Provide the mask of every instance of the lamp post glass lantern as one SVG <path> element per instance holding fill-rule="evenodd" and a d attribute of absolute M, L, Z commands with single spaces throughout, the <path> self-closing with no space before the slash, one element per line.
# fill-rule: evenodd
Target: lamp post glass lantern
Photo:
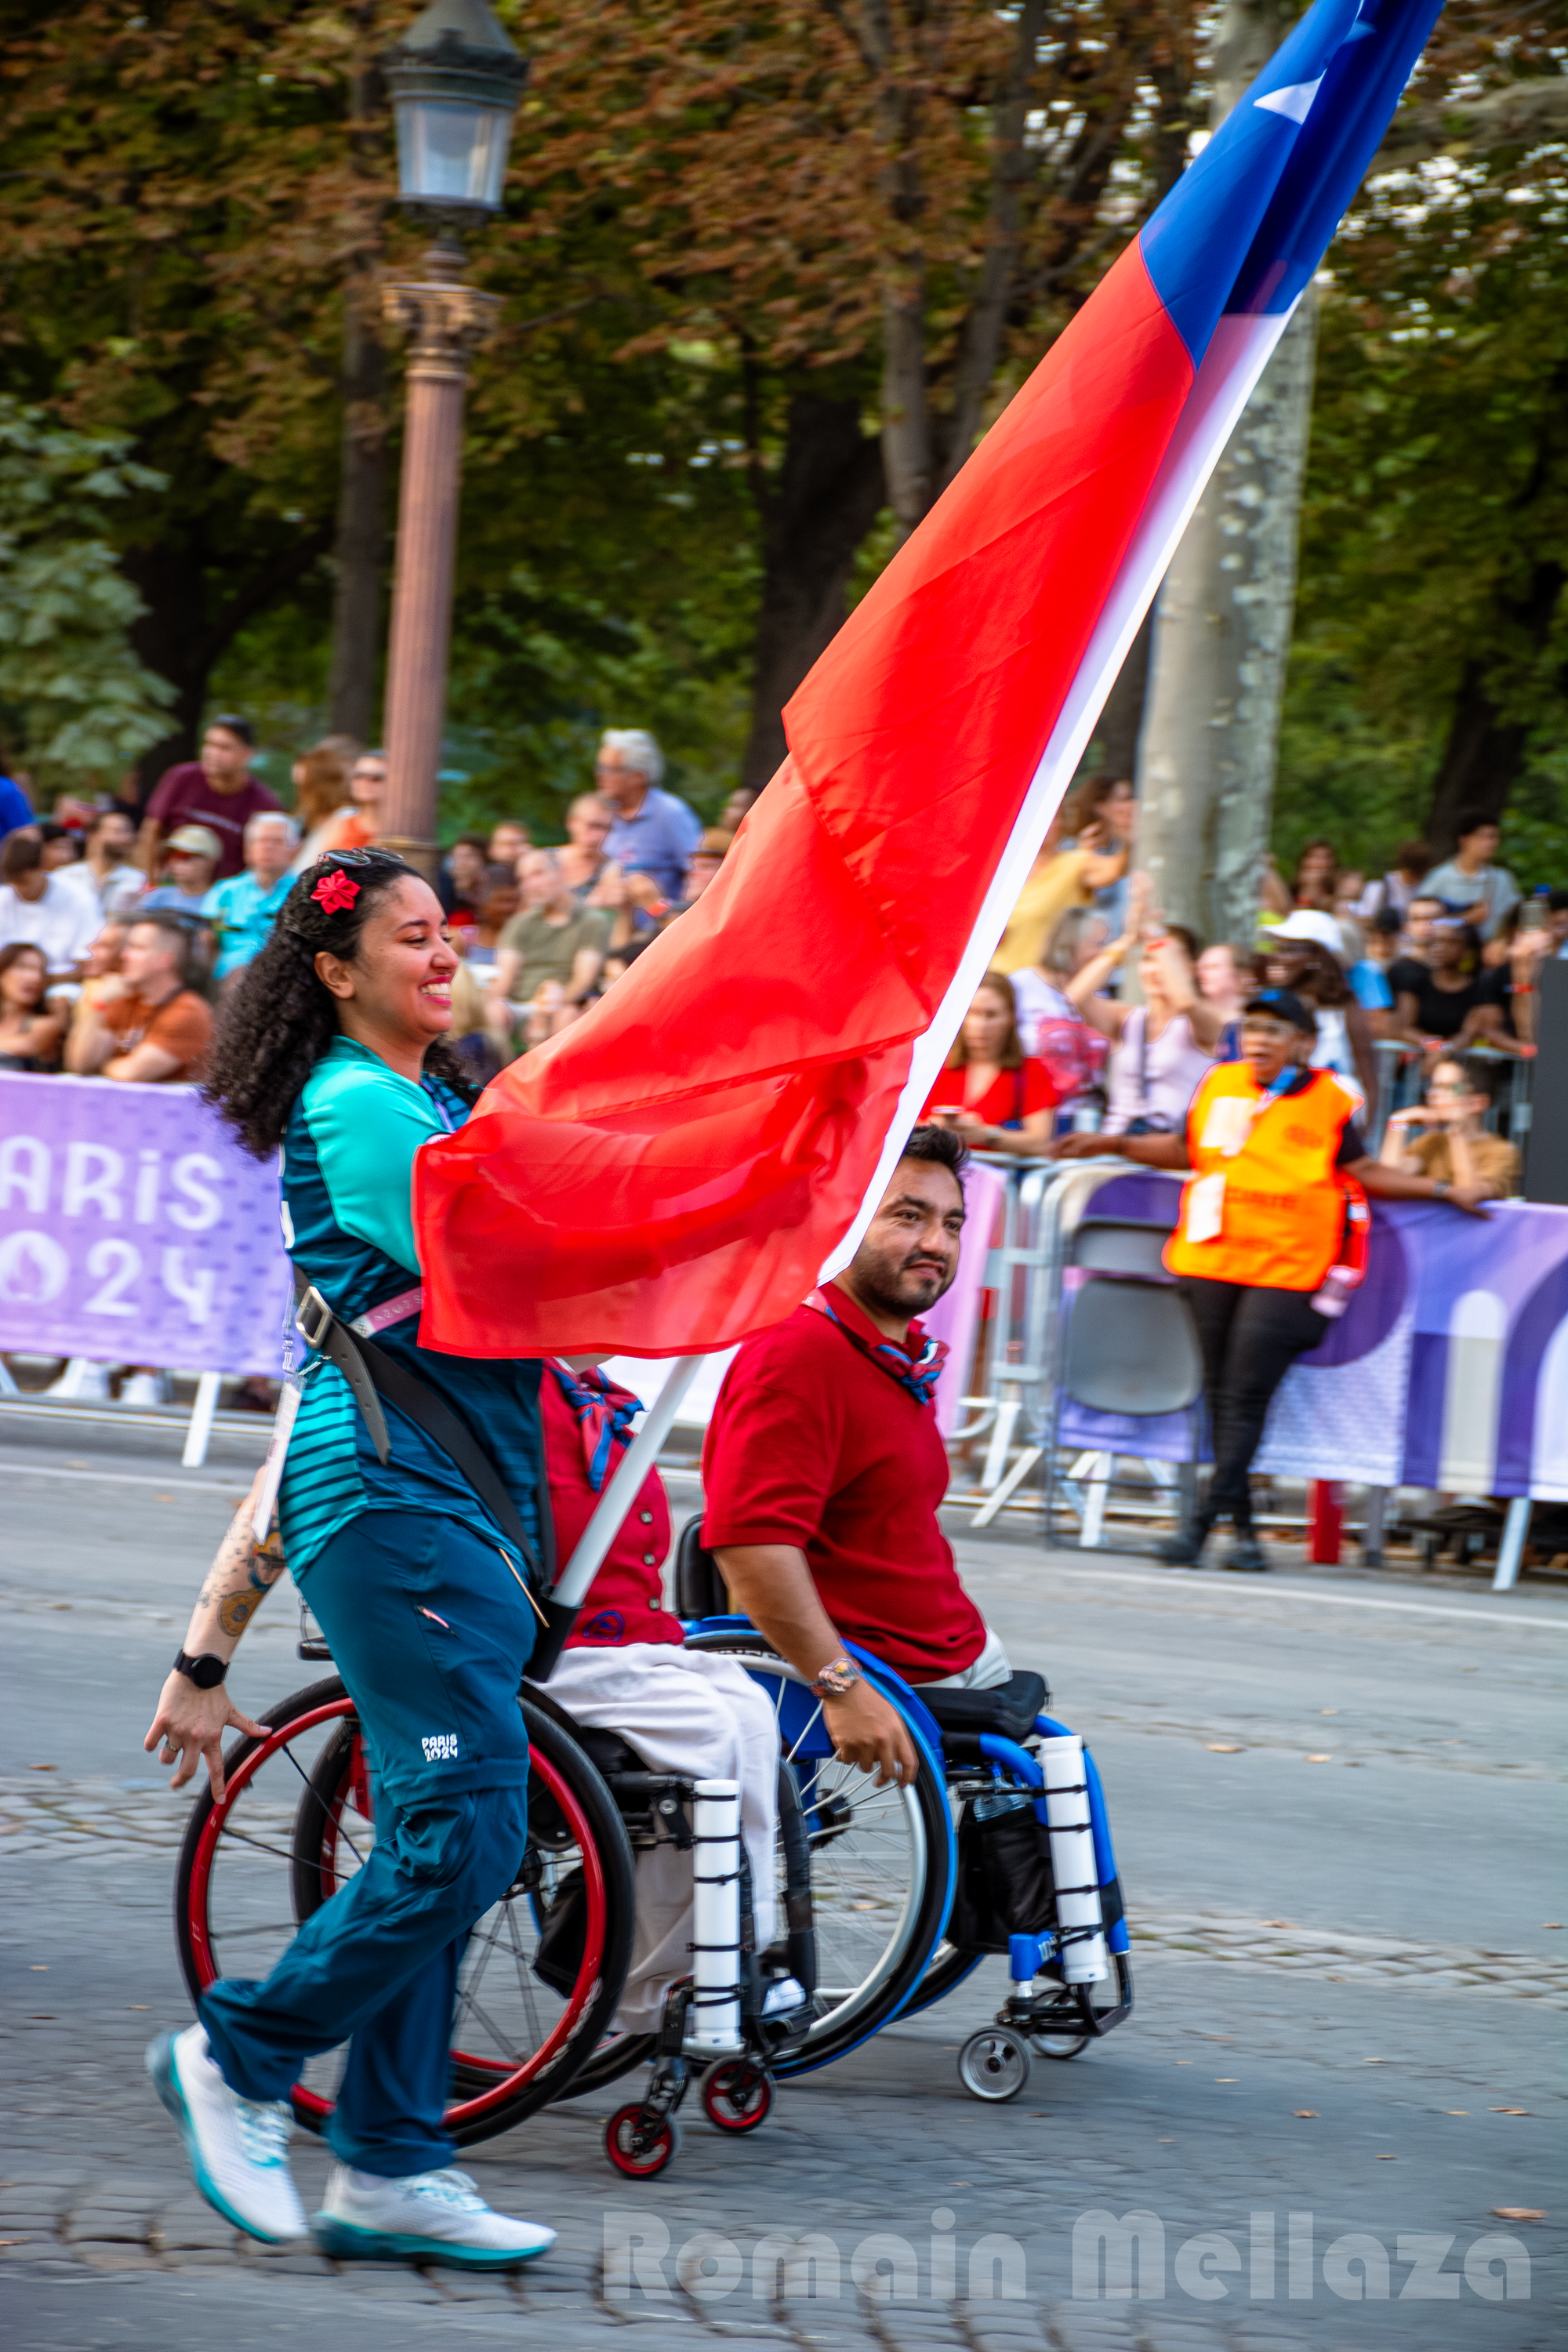
<path fill-rule="evenodd" d="M 396 107 L 401 194 L 406 203 L 433 209 L 458 206 L 493 211 L 500 207 L 511 121 L 510 110 L 424 98 L 403 100 Z"/>
<path fill-rule="evenodd" d="M 388 766 L 383 841 L 428 873 L 435 874 L 437 780 L 444 728 L 455 563 L 463 414 L 468 358 L 493 322 L 497 299 L 465 285 L 458 228 L 500 208 L 510 126 L 529 68 L 483 0 L 435 0 L 383 62 L 396 116 L 401 196 L 410 209 L 435 216 L 440 229 L 420 281 L 387 284 L 384 296 L 387 319 L 411 338 L 385 713 Z"/>
<path fill-rule="evenodd" d="M 435 0 L 384 62 L 397 124 L 400 190 L 405 204 L 427 210 L 492 213 L 500 207 L 510 125 L 529 68 L 483 0 Z"/>

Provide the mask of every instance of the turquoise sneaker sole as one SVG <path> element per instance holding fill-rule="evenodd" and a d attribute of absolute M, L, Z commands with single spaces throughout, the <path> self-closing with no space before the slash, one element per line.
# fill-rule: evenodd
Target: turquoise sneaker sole
<path fill-rule="evenodd" d="M 384 2232 L 362 2229 L 322 2211 L 314 2217 L 312 2227 L 317 2244 L 324 2254 L 338 2260 L 414 2262 L 475 2270 L 491 2270 L 513 2267 L 537 2259 L 551 2249 L 549 2243 L 526 2252 L 474 2250 L 410 2233 Z"/>
<path fill-rule="evenodd" d="M 155 2038 L 144 2053 L 147 2071 L 162 2103 L 179 2128 L 197 2190 L 215 2211 L 241 2232 L 265 2244 L 292 2244 L 300 2242 L 262 2231 L 237 2211 L 217 2189 L 205 2169 L 184 2096 L 180 2085 L 174 2053 L 175 2036 L 167 2031 Z"/>

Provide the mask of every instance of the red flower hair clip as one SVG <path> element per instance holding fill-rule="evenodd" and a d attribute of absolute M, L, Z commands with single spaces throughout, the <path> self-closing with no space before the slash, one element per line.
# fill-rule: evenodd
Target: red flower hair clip
<path fill-rule="evenodd" d="M 320 905 L 326 915 L 353 909 L 362 886 L 340 869 L 334 869 L 321 878 L 310 894 L 313 901 Z"/>

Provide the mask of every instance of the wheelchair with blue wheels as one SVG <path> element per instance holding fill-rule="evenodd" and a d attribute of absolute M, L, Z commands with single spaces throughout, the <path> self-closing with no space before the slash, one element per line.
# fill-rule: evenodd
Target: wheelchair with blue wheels
<path fill-rule="evenodd" d="M 696 1783 L 649 1770 L 619 1735 L 576 1726 L 542 1686 L 524 1683 L 519 1695 L 532 1753 L 528 1840 L 512 1885 L 471 1931 L 458 1984 L 447 2126 L 460 2146 L 494 2137 L 551 2103 L 605 2086 L 645 2063 L 652 2071 L 644 2096 L 613 2116 L 605 2143 L 611 2164 L 634 2179 L 662 2171 L 679 2147 L 678 2114 L 697 2063 L 706 2117 L 721 2131 L 745 2135 L 765 2120 L 778 2083 L 829 2063 L 949 1994 L 993 1952 L 1007 1957 L 1011 1989 L 993 2024 L 965 2042 L 958 2068 L 966 2090 L 985 2100 L 1015 2097 L 1027 2078 L 1031 2053 L 1070 2059 L 1126 2018 L 1133 2002 L 1125 1923 L 1102 1793 L 1088 1751 L 1044 1710 L 1044 1678 L 1021 1673 L 997 1690 L 916 1689 L 858 1648 L 862 1672 L 906 1717 L 920 1764 L 912 1784 L 886 1788 L 833 1755 L 818 1700 L 746 1620 L 729 1614 L 716 1567 L 690 1528 L 678 1560 L 678 1602 L 693 1645 L 736 1659 L 773 1697 L 780 1739 L 777 1894 L 783 1937 L 763 1954 L 736 1937 L 734 2043 L 719 2055 L 693 2032 L 695 1985 L 675 1987 L 658 2033 L 614 2033 L 612 2023 L 634 1948 L 636 1850 L 666 1840 L 690 1842 Z M 354 1874 L 374 1836 L 374 1775 L 351 1696 L 333 1676 L 279 1702 L 226 1756 L 225 1796 L 195 1800 L 180 1855 L 174 1907 L 180 1958 L 193 2000 L 220 1974 L 265 1975 L 298 1927 Z M 330 2115 L 339 2058 L 310 2061 L 292 2095 L 298 2121 L 319 2132 Z M 770 1990 L 795 1987 L 787 2010 L 769 2010 Z M 301 1641 L 301 1656 L 327 1660 L 320 1637 Z"/>
<path fill-rule="evenodd" d="M 809 1991 L 812 2014 L 769 2042 L 765 2024 L 745 2065 L 749 2081 L 771 2084 L 844 2057 L 900 2015 L 914 2015 L 952 1992 L 993 1953 L 1008 1958 L 1011 1989 L 994 2022 L 963 2045 L 958 2072 L 966 2090 L 986 2101 L 1015 2098 L 1028 2079 L 1031 2052 L 1057 2061 L 1074 2058 L 1131 2015 L 1133 1999 L 1126 1921 L 1101 1784 L 1091 1757 L 1068 1727 L 1042 1713 L 1049 1696 L 1043 1676 L 1021 1672 L 995 1690 L 915 1689 L 857 1644 L 846 1644 L 869 1680 L 905 1717 L 919 1759 L 913 1784 L 877 1789 L 874 1777 L 835 1758 L 818 1699 L 746 1619 L 729 1613 L 722 1581 L 693 1521 L 678 1549 L 675 1600 L 692 1646 L 735 1658 L 772 1696 L 781 1744 L 779 1901 L 790 1932 L 760 1966 L 788 1969 Z M 589 2061 L 563 2095 L 574 2095 L 651 2060 L 655 2070 L 648 2102 L 616 2117 L 636 2162 L 611 2158 L 626 2172 L 660 2170 L 674 2149 L 658 2133 L 672 2093 L 661 2077 L 658 2036 L 630 2037 Z M 726 2127 L 745 2130 L 764 2117 L 772 2095 L 760 2090 L 748 2117 Z M 808 1876 L 798 1867 L 803 1829 Z"/>

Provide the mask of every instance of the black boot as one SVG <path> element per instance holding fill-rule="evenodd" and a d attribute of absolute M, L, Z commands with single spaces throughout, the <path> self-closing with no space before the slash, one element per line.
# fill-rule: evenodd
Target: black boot
<path fill-rule="evenodd" d="M 1204 1546 L 1215 1522 L 1215 1514 L 1204 1510 L 1171 1537 L 1163 1540 L 1155 1547 L 1154 1558 L 1163 1564 L 1173 1567 L 1194 1567 L 1199 1565 Z"/>
<path fill-rule="evenodd" d="M 1270 1565 L 1262 1547 L 1250 1526 L 1237 1526 L 1224 1567 L 1228 1570 L 1248 1573 L 1268 1572 Z"/>

